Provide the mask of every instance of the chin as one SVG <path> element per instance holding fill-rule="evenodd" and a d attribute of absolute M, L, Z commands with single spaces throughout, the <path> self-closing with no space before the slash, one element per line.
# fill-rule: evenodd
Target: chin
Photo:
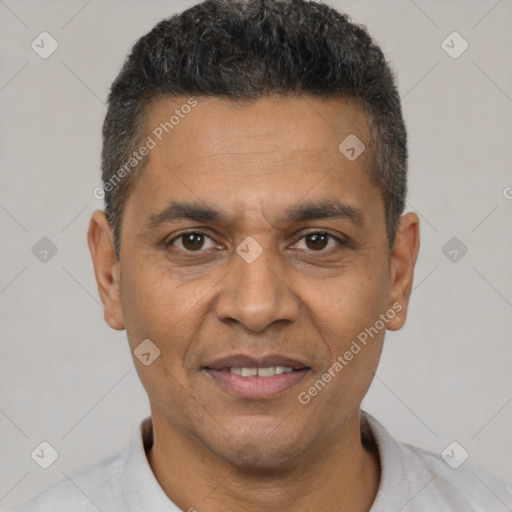
<path fill-rule="evenodd" d="M 299 439 L 296 430 L 290 432 L 278 431 L 278 427 L 271 436 L 272 432 L 264 431 L 258 436 L 254 430 L 244 435 L 228 437 L 213 443 L 205 443 L 212 451 L 232 465 L 250 470 L 260 471 L 268 473 L 272 471 L 282 471 L 296 466 L 295 462 L 306 449 L 303 439 Z"/>

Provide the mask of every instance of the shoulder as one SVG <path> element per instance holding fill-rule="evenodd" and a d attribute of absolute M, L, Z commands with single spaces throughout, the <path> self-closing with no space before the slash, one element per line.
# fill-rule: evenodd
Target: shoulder
<path fill-rule="evenodd" d="M 487 473 L 476 468 L 465 462 L 459 465 L 460 461 L 453 461 L 457 455 L 452 448 L 445 456 L 447 460 L 452 460 L 452 466 L 439 455 L 405 443 L 398 443 L 402 452 L 404 460 L 409 462 L 412 471 L 418 475 L 424 475 L 425 485 L 424 491 L 417 495 L 416 504 L 423 503 L 427 504 L 433 502 L 447 505 L 446 510 L 464 510 L 468 512 L 510 512 L 512 508 L 512 489 L 502 481 Z"/>
<path fill-rule="evenodd" d="M 363 412 L 362 417 L 369 424 L 372 440 L 377 446 L 381 462 L 381 481 L 372 512 L 379 512 L 396 508 L 404 512 L 510 512 L 512 508 L 512 489 L 500 480 L 471 466 L 465 459 L 467 454 L 460 445 L 450 446 L 442 456 L 402 442 L 396 441 L 378 421 L 367 413 Z"/>
<path fill-rule="evenodd" d="M 96 512 L 102 510 L 116 511 L 112 504 L 121 503 L 122 496 L 121 479 L 126 452 L 120 452 L 105 460 L 65 476 L 62 480 L 43 492 L 21 507 L 13 512 L 70 512 Z"/>

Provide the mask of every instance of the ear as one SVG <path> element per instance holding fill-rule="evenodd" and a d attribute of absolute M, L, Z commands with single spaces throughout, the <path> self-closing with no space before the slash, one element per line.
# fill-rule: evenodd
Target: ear
<path fill-rule="evenodd" d="M 391 269 L 391 279 L 390 306 L 397 313 L 395 317 L 388 322 L 387 329 L 392 330 L 398 330 L 403 327 L 406 319 L 409 299 L 411 294 L 414 274 L 414 270 L 419 250 L 420 243 L 419 226 L 419 218 L 415 213 L 410 212 L 402 216 L 399 228 L 395 238 L 390 259 Z"/>
<path fill-rule="evenodd" d="M 125 329 L 120 299 L 119 283 L 120 273 L 119 263 L 116 258 L 114 246 L 114 239 L 112 231 L 103 211 L 98 210 L 94 212 L 91 219 L 87 237 L 89 249 L 91 254 L 99 294 L 104 307 L 104 317 L 107 324 L 112 328 L 116 330 L 121 330 Z"/>

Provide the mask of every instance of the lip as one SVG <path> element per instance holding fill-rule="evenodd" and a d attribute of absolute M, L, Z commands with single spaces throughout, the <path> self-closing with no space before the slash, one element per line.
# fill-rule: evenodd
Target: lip
<path fill-rule="evenodd" d="M 270 399 L 298 384 L 305 376 L 309 372 L 309 368 L 305 368 L 269 377 L 261 377 L 257 376 L 245 377 L 232 373 L 226 370 L 216 370 L 208 368 L 202 369 L 218 384 L 227 392 L 237 397 L 249 399 Z"/>
<path fill-rule="evenodd" d="M 249 399 L 269 399 L 275 397 L 299 383 L 311 369 L 303 362 L 297 359 L 278 354 L 271 354 L 263 356 L 250 356 L 242 354 L 236 354 L 220 358 L 205 365 L 202 369 L 225 391 L 237 397 Z M 251 368 L 266 368 L 273 366 L 284 366 L 292 368 L 292 372 L 275 375 L 271 377 L 261 377 L 257 376 L 243 377 L 230 372 L 229 368 L 238 368 L 242 367 Z"/>
<path fill-rule="evenodd" d="M 264 356 L 252 356 L 241 354 L 235 354 L 229 356 L 223 357 L 204 365 L 204 369 L 219 370 L 223 370 L 235 367 L 259 368 L 264 368 L 274 366 L 285 366 L 297 370 L 305 368 L 309 368 L 307 364 L 297 359 L 278 354 L 271 354 Z"/>

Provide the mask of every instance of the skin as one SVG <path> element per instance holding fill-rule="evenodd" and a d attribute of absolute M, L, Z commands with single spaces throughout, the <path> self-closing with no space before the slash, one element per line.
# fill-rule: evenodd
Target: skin
<path fill-rule="evenodd" d="M 126 329 L 132 353 L 143 340 L 150 339 L 160 350 L 160 356 L 147 367 L 134 356 L 134 363 L 150 400 L 154 442 L 147 459 L 164 492 L 182 509 L 214 512 L 241 509 L 249 511 L 369 511 L 380 482 L 380 458 L 361 443 L 359 407 L 377 369 L 386 329 L 399 330 L 405 322 L 419 244 L 419 219 L 415 213 L 404 214 L 390 255 L 388 249 L 383 202 L 378 189 L 369 180 L 366 169 L 371 150 L 366 114 L 354 100 L 289 97 L 270 97 L 242 105 L 225 99 L 198 97 L 198 104 L 148 155 L 146 165 L 127 200 L 122 223 L 120 260 L 116 262 L 112 232 L 102 211 L 94 212 L 87 237 L 107 323 L 114 329 Z M 303 361 L 311 368 L 300 383 L 270 399 L 246 399 L 230 395 L 201 368 L 209 361 L 235 353 L 258 354 L 280 353 Z M 350 348 L 352 341 L 397 302 L 403 308 L 306 406 L 298 401 L 298 394 L 309 389 Z M 359 225 L 347 219 L 317 218 L 296 223 L 283 222 L 284 211 L 296 204 L 337 199 L 363 212 Z M 172 200 L 193 201 L 218 208 L 229 218 L 225 223 L 184 220 L 149 228 L 146 220 L 166 209 Z M 146 115 L 146 136 L 189 98 L 157 100 Z M 351 133 L 366 143 L 366 150 L 354 161 L 349 161 L 337 147 Z M 235 251 L 247 236 L 254 237 L 264 252 L 250 264 Z M 188 230 L 203 230 L 209 236 L 189 241 L 177 236 Z M 310 234 L 321 232 L 348 242 L 344 246 L 331 237 L 316 245 Z"/>

